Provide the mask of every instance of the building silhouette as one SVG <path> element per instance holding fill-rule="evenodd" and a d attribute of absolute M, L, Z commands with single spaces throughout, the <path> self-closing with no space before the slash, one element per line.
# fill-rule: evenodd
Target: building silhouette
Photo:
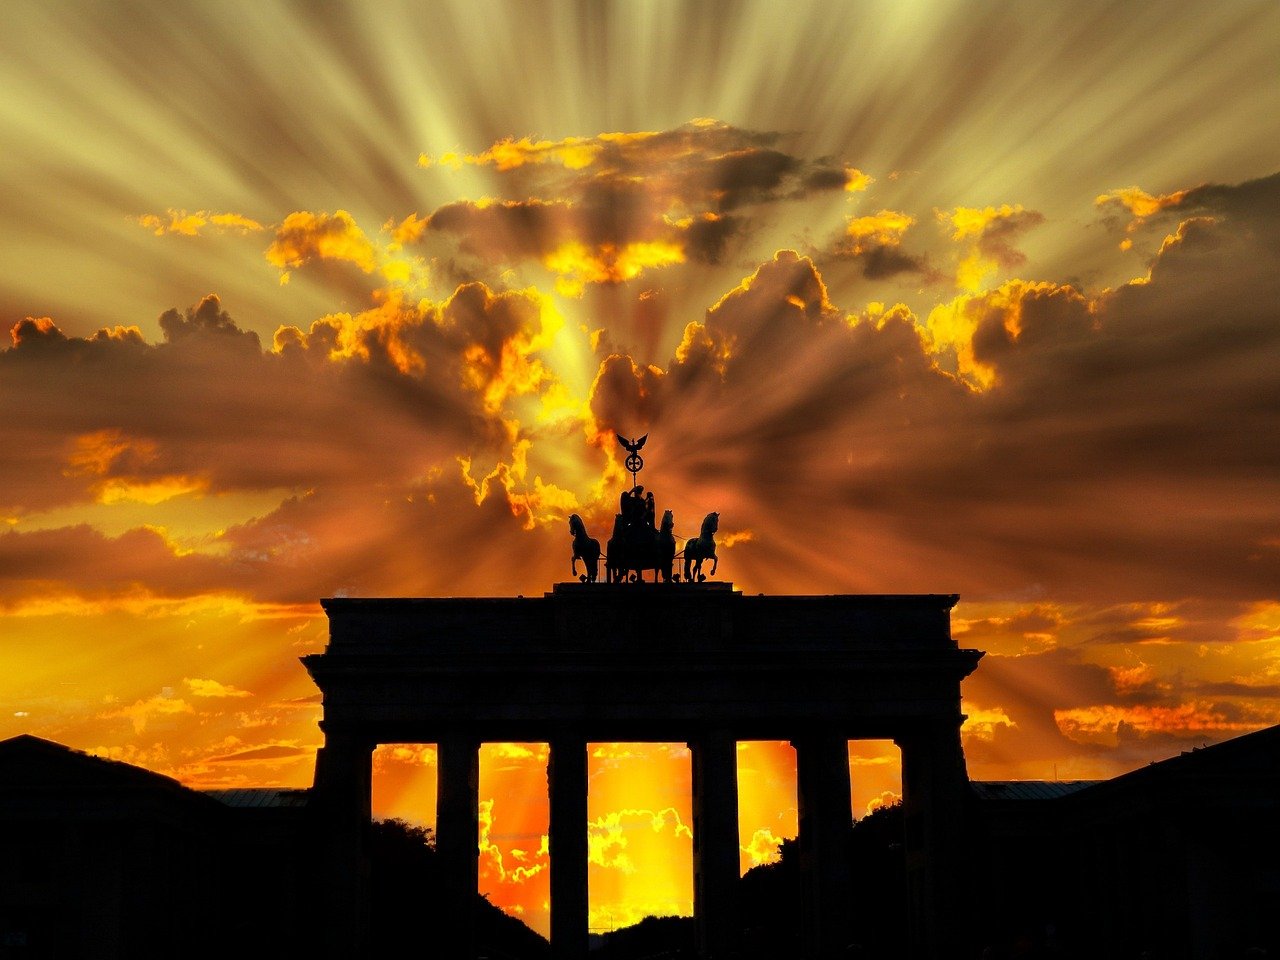
<path fill-rule="evenodd" d="M 864 918 L 854 897 L 868 865 L 850 861 L 847 739 L 895 737 L 903 748 L 902 957 L 1057 956 L 1215 960 L 1278 947 L 1276 903 L 1280 903 L 1280 727 L 1259 731 L 1097 783 L 968 782 L 959 743 L 959 680 L 978 663 L 979 652 L 958 650 L 948 631 L 951 597 L 744 597 L 725 584 L 572 584 L 530 600 L 329 600 L 330 645 L 305 663 L 325 694 L 325 743 L 310 790 L 196 791 L 156 774 L 26 735 L 0 742 L 0 958 L 135 958 L 280 952 L 295 956 L 372 956 L 370 883 L 369 756 L 376 741 L 440 744 L 436 919 L 430 937 L 446 957 L 476 956 L 480 906 L 475 895 L 475 750 L 484 739 L 538 739 L 551 743 L 551 764 L 553 948 L 559 956 L 585 956 L 585 745 L 588 739 L 686 739 L 693 748 L 698 957 L 733 956 L 753 918 L 739 913 L 734 739 L 791 739 L 797 746 L 801 837 L 796 846 L 803 957 L 842 957 Z M 534 698 L 513 696 L 515 676 Z"/>

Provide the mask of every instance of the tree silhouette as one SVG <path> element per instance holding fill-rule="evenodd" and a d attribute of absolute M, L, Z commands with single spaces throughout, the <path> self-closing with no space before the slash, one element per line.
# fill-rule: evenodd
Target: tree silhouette
<path fill-rule="evenodd" d="M 431 945 L 439 908 L 441 902 L 442 880 L 431 830 L 396 819 L 372 822 L 369 839 L 371 898 L 371 939 L 373 956 L 394 956 L 401 952 L 404 943 Z M 550 956 L 549 943 L 519 920 L 506 914 L 477 893 L 477 939 L 484 955 L 495 960 L 540 960 Z"/>

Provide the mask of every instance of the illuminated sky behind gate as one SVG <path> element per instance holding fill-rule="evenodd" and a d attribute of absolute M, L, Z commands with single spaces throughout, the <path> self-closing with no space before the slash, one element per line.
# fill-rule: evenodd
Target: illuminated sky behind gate
<path fill-rule="evenodd" d="M 27 731 L 153 768 L 198 786 L 309 782 L 318 737 L 316 696 L 296 658 L 323 645 L 322 595 L 533 594 L 568 576 L 570 512 L 605 540 L 623 476 L 611 433 L 650 434 L 645 477 L 684 537 L 718 509 L 723 573 L 748 592 L 958 592 L 957 637 L 990 653 L 965 687 L 969 771 L 979 778 L 1104 776 L 1280 720 L 1280 10 L 1273 2 L 1193 3 L 493 3 L 77 2 L 11 0 L 0 16 L 0 317 L 13 334 L 0 356 L 0 737 Z M 599 924 L 687 906 L 688 759 L 677 746 L 598 745 L 593 763 L 593 915 Z M 545 929 L 543 749 L 526 745 L 485 748 L 486 889 Z M 789 750 L 756 744 L 742 750 L 744 864 L 795 825 Z M 433 751 L 403 747 L 380 750 L 377 801 L 385 813 L 429 807 Z M 853 767 L 859 811 L 897 787 L 890 750 L 871 746 Z"/>

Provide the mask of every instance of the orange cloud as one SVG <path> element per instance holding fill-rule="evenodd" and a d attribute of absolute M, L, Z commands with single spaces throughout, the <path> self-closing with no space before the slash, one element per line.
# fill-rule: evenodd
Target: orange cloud
<path fill-rule="evenodd" d="M 149 439 L 127 437 L 118 430 L 102 430 L 76 437 L 63 474 L 70 477 L 83 476 L 102 477 L 91 488 L 97 502 L 104 504 L 132 502 L 154 505 L 176 497 L 204 493 L 210 487 L 209 478 L 169 474 L 146 476 L 142 474 L 157 458 L 157 445 Z"/>
<path fill-rule="evenodd" d="M 243 234 L 265 230 L 264 225 L 252 219 L 236 213 L 213 213 L 202 210 L 191 213 L 170 208 L 164 217 L 152 214 L 141 215 L 137 219 L 139 225 L 152 230 L 156 236 L 163 236 L 167 234 L 178 234 L 188 236 L 198 236 L 207 227 L 211 226 L 224 230 L 235 230 Z"/>
<path fill-rule="evenodd" d="M 245 698 L 253 696 L 250 692 L 211 679 L 193 678 L 184 678 L 184 682 L 193 696 L 201 698 Z"/>
<path fill-rule="evenodd" d="M 588 862 L 628 873 L 634 872 L 636 868 L 628 853 L 628 831 L 633 827 L 647 827 L 654 833 L 665 832 L 670 826 L 674 836 L 692 839 L 692 831 L 673 807 L 660 810 L 632 809 L 616 810 L 591 820 L 588 825 Z"/>
<path fill-rule="evenodd" d="M 747 844 L 740 847 L 741 851 L 746 854 L 749 859 L 749 866 L 753 867 L 779 861 L 781 854 L 780 847 L 785 838 L 776 836 L 769 828 L 760 828 L 755 830 Z"/>
<path fill-rule="evenodd" d="M 158 718 L 171 717 L 178 714 L 193 713 L 193 708 L 185 701 L 162 693 L 145 700 L 138 700 L 130 706 L 107 712 L 102 715 L 107 718 L 123 717 L 130 720 L 135 734 L 141 734 L 150 723 Z"/>
<path fill-rule="evenodd" d="M 563 318 L 550 299 L 533 288 L 496 294 L 483 284 L 473 283 L 460 286 L 440 309 L 440 322 L 443 328 L 462 342 L 463 382 L 481 397 L 485 412 L 498 414 L 511 398 L 536 393 L 554 383 L 556 379 L 539 355 L 549 348 L 564 325 Z"/>
<path fill-rule="evenodd" d="M 534 141 L 530 138 L 503 139 L 479 154 L 461 156 L 451 153 L 443 154 L 437 161 L 425 154 L 419 156 L 419 165 L 426 167 L 436 163 L 453 167 L 461 163 L 479 166 L 494 166 L 500 171 L 512 170 L 530 164 L 554 163 L 571 170 L 578 170 L 591 165 L 599 155 L 602 142 L 607 142 L 612 135 L 604 134 L 599 139 L 572 137 L 557 141 Z M 630 134 L 634 138 L 642 138 L 653 134 Z"/>
<path fill-rule="evenodd" d="M 994 739 L 996 727 L 1012 728 L 1018 726 L 1001 707 L 985 708 L 967 701 L 963 707 L 966 718 L 962 726 L 963 733 L 986 740 Z"/>
<path fill-rule="evenodd" d="M 1132 218 L 1126 226 L 1126 234 L 1133 234 L 1151 217 L 1164 210 L 1182 205 L 1192 191 L 1184 190 L 1162 195 L 1152 195 L 1135 186 L 1131 186 L 1107 192 L 1095 197 L 1095 205 L 1102 208 L 1119 207 L 1128 211 Z M 1133 243 L 1132 238 L 1128 236 L 1121 241 L 1119 247 L 1124 250 L 1130 249 Z"/>
<path fill-rule="evenodd" d="M 685 262 L 684 249 L 677 243 L 660 241 L 630 243 L 618 248 L 608 243 L 591 250 L 581 243 L 568 243 L 546 254 L 543 259 L 544 266 L 558 276 L 555 288 L 563 295 L 569 297 L 581 297 L 587 284 L 617 284 L 636 278 L 645 270 Z"/>
<path fill-rule="evenodd" d="M 67 458 L 67 466 L 64 473 L 71 476 L 105 476 L 116 461 L 127 453 L 135 463 L 144 464 L 154 460 L 156 455 L 156 444 L 148 439 L 126 437 L 118 429 L 106 429 L 74 437 L 74 448 Z"/>
<path fill-rule="evenodd" d="M 875 182 L 874 178 L 858 169 L 851 167 L 845 168 L 846 181 L 844 186 L 845 192 L 862 192 L 866 190 Z"/>
<path fill-rule="evenodd" d="M 896 246 L 900 244 L 903 235 L 915 222 L 915 218 L 904 213 L 883 208 L 878 214 L 849 218 L 846 224 L 845 232 L 851 251 L 856 254 L 866 253 L 872 246 Z"/>
<path fill-rule="evenodd" d="M 266 252 L 267 261 L 283 270 L 282 278 L 288 276 L 287 268 L 298 268 L 314 259 L 353 263 L 365 273 L 372 273 L 377 267 L 375 247 L 345 210 L 337 210 L 334 214 L 300 211 L 289 214 L 276 229 L 275 237 Z"/>
<path fill-rule="evenodd" d="M 401 290 L 376 293 L 374 306 L 354 314 L 344 312 L 329 314 L 313 322 L 306 333 L 290 325 L 278 328 L 273 337 L 273 352 L 283 354 L 294 348 L 303 351 L 316 350 L 333 362 L 356 358 L 368 362 L 377 354 L 384 357 L 403 375 L 422 374 L 427 362 L 414 343 L 412 330 L 437 322 L 437 309 L 427 301 L 409 302 Z"/>
<path fill-rule="evenodd" d="M 878 810 L 895 804 L 901 802 L 902 798 L 901 793 L 887 789 L 869 800 L 866 807 L 864 816 L 868 816 Z"/>
<path fill-rule="evenodd" d="M 981 390 L 990 389 L 997 381 L 997 359 L 1020 341 L 1028 316 L 1041 322 L 1062 322 L 1064 330 L 1088 329 L 1097 306 L 1071 287 L 1051 283 L 1011 280 L 992 290 L 977 294 L 962 294 L 949 302 L 935 306 L 929 313 L 925 325 L 931 347 L 936 352 L 955 352 L 958 374 L 969 384 Z"/>
<path fill-rule="evenodd" d="M 866 189 L 872 178 L 858 170 L 828 161 L 805 161 L 776 148 L 782 135 L 744 130 L 702 118 L 665 132 L 610 133 L 555 141 L 503 140 L 481 154 L 422 157 L 421 164 L 493 166 L 512 186 L 515 196 L 445 204 L 428 217 L 429 230 L 455 235 L 462 251 L 488 266 L 528 259 L 538 261 L 558 277 L 557 288 L 566 296 L 580 297 L 587 286 L 623 283 L 649 271 L 685 262 L 719 263 L 727 243 L 743 230 L 746 216 L 733 212 L 752 205 L 801 199 L 824 191 Z M 420 221 L 405 221 L 394 235 L 423 240 Z"/>
<path fill-rule="evenodd" d="M 1264 714 L 1232 717 L 1217 705 L 1202 701 L 1192 701 L 1172 706 L 1154 705 L 1123 706 L 1106 704 L 1054 711 L 1054 719 L 1065 735 L 1079 742 L 1113 742 L 1116 737 L 1132 733 L 1140 736 L 1161 733 L 1172 733 L 1180 735 L 1252 730 L 1280 719 L 1280 709 L 1272 708 Z"/>
<path fill-rule="evenodd" d="M 458 457 L 464 483 L 473 491 L 476 505 L 482 505 L 489 496 L 494 483 L 501 486 L 513 516 L 523 517 L 525 529 L 533 529 L 537 526 L 560 523 L 579 507 L 578 498 L 573 492 L 545 482 L 539 474 L 534 476 L 532 487 L 528 484 L 528 456 L 533 444 L 531 440 L 523 438 L 516 441 L 512 449 L 510 462 L 499 461 L 491 471 L 478 479 L 472 475 L 472 458 Z"/>
<path fill-rule="evenodd" d="M 481 799 L 478 806 L 479 834 L 479 853 L 481 860 L 481 868 L 489 882 L 504 884 L 524 884 L 541 874 L 549 866 L 549 841 L 547 835 L 542 835 L 537 852 L 531 856 L 528 851 L 516 849 L 509 852 L 516 865 L 512 867 L 507 867 L 502 849 L 491 840 L 494 818 L 493 811 L 494 803 L 493 799 Z"/>
<path fill-rule="evenodd" d="M 13 347 L 30 347 L 35 344 L 49 341 L 66 340 L 65 336 L 58 328 L 55 322 L 49 317 L 28 317 L 12 325 L 10 335 Z"/>
<path fill-rule="evenodd" d="M 429 220 L 420 218 L 414 212 L 397 224 L 393 220 L 384 225 L 384 231 L 390 232 L 393 245 L 401 246 L 418 241 L 425 232 L 429 225 Z"/>

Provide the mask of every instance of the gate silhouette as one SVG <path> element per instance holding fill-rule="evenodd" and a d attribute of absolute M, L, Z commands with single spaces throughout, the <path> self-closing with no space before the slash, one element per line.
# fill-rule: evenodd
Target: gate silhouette
<path fill-rule="evenodd" d="M 969 786 L 961 742 L 960 681 L 974 670 L 983 653 L 958 647 L 949 634 L 954 595 L 745 596 L 724 582 L 667 584 L 562 583 L 540 598 L 322 600 L 331 625 L 327 648 L 301 659 L 323 694 L 324 747 L 318 752 L 313 796 L 326 840 L 329 941 L 335 957 L 362 957 L 367 938 L 368 892 L 365 845 L 370 815 L 371 755 L 378 742 L 438 744 L 437 849 L 450 898 L 440 911 L 452 928 L 439 932 L 443 942 L 462 944 L 460 957 L 475 957 L 472 915 L 478 881 L 478 746 L 486 741 L 548 742 L 551 942 L 556 958 L 583 960 L 587 953 L 587 742 L 605 741 L 688 742 L 693 762 L 694 908 L 699 956 L 710 959 L 733 955 L 740 927 L 734 899 L 739 875 L 736 760 L 737 740 L 789 740 L 796 749 L 805 956 L 814 959 L 843 955 L 858 917 L 850 889 L 847 837 L 852 823 L 847 740 L 892 738 L 902 750 L 908 907 L 904 954 L 927 960 L 954 955 L 962 932 L 964 810 Z"/>

